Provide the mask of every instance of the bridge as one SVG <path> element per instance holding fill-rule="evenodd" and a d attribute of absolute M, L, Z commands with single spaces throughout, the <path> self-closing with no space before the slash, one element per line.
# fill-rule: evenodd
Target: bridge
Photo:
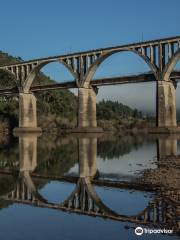
<path fill-rule="evenodd" d="M 19 128 L 16 128 L 16 131 L 41 131 L 37 126 L 36 103 L 36 99 L 31 88 L 34 80 L 41 68 L 50 63 L 54 62 L 58 62 L 64 65 L 70 72 L 75 80 L 76 86 L 78 89 L 78 125 L 76 129 L 77 132 L 96 132 L 103 130 L 97 127 L 96 114 L 96 96 L 98 92 L 97 89 L 98 84 L 103 85 L 107 85 L 101 81 L 96 85 L 93 86 L 92 78 L 101 63 L 113 54 L 126 51 L 134 53 L 144 60 L 151 70 L 157 86 L 156 104 L 157 128 L 161 132 L 167 129 L 174 129 L 178 131 L 176 117 L 176 104 L 175 93 L 176 85 L 174 80 L 172 80 L 171 75 L 174 67 L 180 58 L 180 36 L 176 36 L 174 37 L 166 38 L 117 46 L 86 51 L 33 60 L 18 63 L 4 66 L 1 66 L 0 69 L 9 73 L 13 78 L 18 90 L 19 100 Z"/>

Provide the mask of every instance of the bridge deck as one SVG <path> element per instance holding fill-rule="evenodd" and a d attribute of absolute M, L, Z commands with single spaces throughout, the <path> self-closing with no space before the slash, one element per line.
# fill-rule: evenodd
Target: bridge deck
<path fill-rule="evenodd" d="M 113 77 L 98 79 L 93 80 L 91 83 L 92 86 L 96 86 L 96 87 L 113 85 L 122 84 L 136 83 L 147 82 L 152 82 L 157 81 L 152 73 L 143 73 L 145 74 L 133 75 L 125 76 Z M 70 81 L 68 82 L 59 83 L 51 84 L 39 85 L 31 87 L 31 91 L 34 92 L 49 90 L 62 89 L 68 89 L 77 88 L 76 82 L 74 81 Z M 5 95 L 18 94 L 18 89 L 16 88 L 8 88 L 6 89 L 0 89 L 0 95 Z M 180 79 L 180 71 L 173 71 L 171 75 L 171 79 L 174 80 L 179 81 Z"/>
<path fill-rule="evenodd" d="M 159 43 L 163 44 L 164 43 L 172 43 L 180 39 L 180 36 L 176 36 L 172 37 L 164 38 L 152 40 L 139 42 L 127 44 L 123 44 L 121 45 L 103 48 L 94 49 L 92 50 L 82 51 L 71 53 L 64 54 L 50 57 L 40 58 L 27 61 L 24 61 L 19 63 L 6 65 L 7 66 L 14 66 L 26 64 L 40 61 L 43 62 L 54 61 L 52 60 L 57 61 L 57 59 L 59 59 L 67 57 L 77 57 L 89 54 L 93 54 L 93 53 L 97 54 L 102 52 L 105 51 L 118 51 L 122 50 L 122 51 L 128 48 L 132 48 L 137 47 L 135 48 L 141 47 L 145 47 L 151 45 L 158 45 Z M 2 65 L 0 68 L 3 67 Z"/>
<path fill-rule="evenodd" d="M 97 186 L 108 187 L 116 188 L 129 189 L 130 189 L 146 191 L 155 191 L 159 189 L 159 186 L 154 185 L 150 184 L 146 184 L 139 182 L 134 182 L 120 181 L 116 181 L 104 179 L 93 179 L 91 183 Z M 78 183 L 77 182 L 79 178 L 75 176 L 52 176 L 54 175 L 49 176 L 41 174 L 33 173 L 31 175 L 32 178 L 36 179 L 48 180 L 48 179 L 52 180 L 56 180 L 64 182 L 74 183 Z M 2 174 L 2 176 L 6 175 L 9 176 L 13 174 L 12 171 L 4 170 L 0 170 L 0 177 Z"/>

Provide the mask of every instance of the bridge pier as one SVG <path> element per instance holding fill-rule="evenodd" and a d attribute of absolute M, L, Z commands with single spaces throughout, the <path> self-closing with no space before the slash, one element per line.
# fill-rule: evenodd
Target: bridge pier
<path fill-rule="evenodd" d="M 19 138 L 19 154 L 20 172 L 33 172 L 35 169 L 37 165 L 37 138 L 41 135 L 38 133 L 20 133 L 15 136 Z"/>
<path fill-rule="evenodd" d="M 97 137 L 80 137 L 78 139 L 79 164 L 79 176 L 82 178 L 90 177 L 92 179 L 98 175 L 97 164 Z"/>
<path fill-rule="evenodd" d="M 173 82 L 171 81 L 157 81 L 156 108 L 156 128 L 150 129 L 149 132 L 156 133 L 175 133 L 180 132 L 180 128 L 177 127 L 176 110 L 176 88 Z"/>
<path fill-rule="evenodd" d="M 77 132 L 100 132 L 104 131 L 102 129 L 102 128 L 97 127 L 96 112 L 96 93 L 95 89 L 91 88 L 79 88 L 78 91 L 78 124 L 77 128 L 72 131 Z"/>
<path fill-rule="evenodd" d="M 157 84 L 157 115 L 158 117 L 157 122 L 157 126 L 160 127 L 175 127 L 177 126 L 176 115 L 176 90 L 174 85 L 172 81 L 158 81 Z"/>
<path fill-rule="evenodd" d="M 37 127 L 37 121 L 36 102 L 36 97 L 31 93 L 19 93 L 19 127 L 14 129 L 13 133 L 22 132 L 41 132 L 41 128 Z"/>
<path fill-rule="evenodd" d="M 157 141 L 157 155 L 160 162 L 161 159 L 164 160 L 168 157 L 170 156 L 170 157 L 174 156 L 173 157 L 178 155 L 177 148 L 177 139 L 175 138 L 173 138 L 169 136 L 168 138 L 168 136 L 165 138 L 159 138 Z"/>

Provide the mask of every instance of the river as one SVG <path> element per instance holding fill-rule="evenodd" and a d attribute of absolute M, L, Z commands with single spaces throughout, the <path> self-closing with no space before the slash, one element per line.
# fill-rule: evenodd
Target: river
<path fill-rule="evenodd" d="M 93 240 L 139 239 L 134 230 L 138 227 L 144 229 L 140 239 L 179 239 L 180 229 L 180 144 L 178 136 L 135 135 L 115 136 L 107 134 L 75 135 L 62 136 L 43 134 L 39 136 L 35 134 L 22 134 L 16 137 L 6 136 L 1 136 L 0 156 L 0 239 L 15 240 L 64 239 L 62 240 L 80 239 Z M 163 229 L 172 231 L 166 234 L 158 233 L 146 233 L 146 231 Z"/>

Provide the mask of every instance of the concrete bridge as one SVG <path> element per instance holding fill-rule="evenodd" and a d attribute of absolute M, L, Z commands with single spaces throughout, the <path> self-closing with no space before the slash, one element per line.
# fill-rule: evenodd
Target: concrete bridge
<path fill-rule="evenodd" d="M 6 71 L 13 76 L 15 82 L 19 93 L 19 127 L 18 131 L 32 131 L 41 130 L 37 127 L 36 104 L 36 99 L 31 90 L 32 84 L 37 74 L 41 69 L 44 66 L 52 62 L 58 62 L 64 65 L 70 72 L 76 81 L 76 85 L 78 88 L 78 125 L 76 131 L 79 132 L 97 132 L 102 130 L 97 127 L 96 114 L 96 104 L 97 86 L 93 86 L 92 79 L 99 65 L 106 59 L 115 53 L 127 51 L 132 52 L 136 54 L 145 61 L 145 62 L 150 68 L 157 84 L 156 111 L 157 109 L 157 128 L 162 132 L 167 129 L 176 129 L 177 125 L 176 118 L 176 105 L 175 94 L 176 84 L 171 78 L 171 74 L 173 69 L 180 57 L 180 36 L 167 38 L 129 44 L 118 46 L 68 54 L 45 58 L 32 60 L 15 64 L 0 67 L 0 69 Z"/>

